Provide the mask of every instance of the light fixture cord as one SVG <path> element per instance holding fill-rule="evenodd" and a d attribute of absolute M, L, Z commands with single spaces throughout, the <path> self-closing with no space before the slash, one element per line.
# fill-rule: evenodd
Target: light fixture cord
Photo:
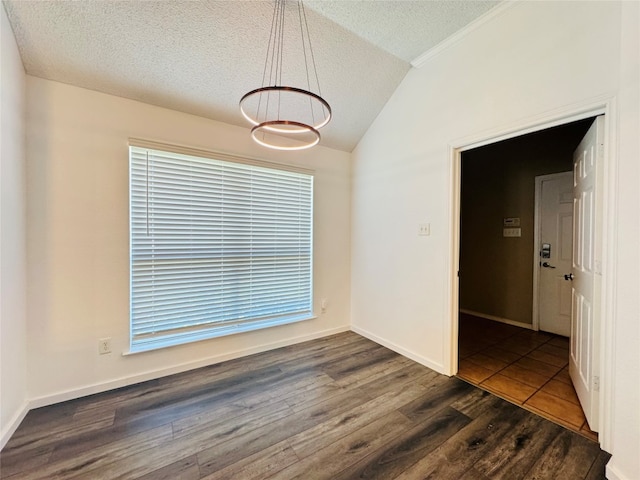
<path fill-rule="evenodd" d="M 307 89 L 311 92 L 311 87 L 310 83 L 309 74 L 308 62 L 306 50 L 306 45 L 304 35 L 304 30 L 302 20 L 302 1 L 300 0 L 298 2 L 298 9 L 301 37 L 305 65 L 305 69 L 307 82 Z M 311 97 L 309 97 L 309 105 L 312 119 L 312 123 L 315 124 L 315 115 L 313 107 L 313 102 Z M 310 38 L 307 31 L 307 35 L 309 42 L 310 49 L 311 49 Z"/>
<path fill-rule="evenodd" d="M 279 52 L 278 50 L 279 58 L 277 71 L 278 75 L 276 81 L 278 85 L 283 85 L 282 79 L 283 63 L 284 40 L 285 24 L 286 0 L 280 0 L 281 17 L 280 24 L 280 31 Z"/>
<path fill-rule="evenodd" d="M 269 55 L 270 51 L 275 51 L 275 34 L 274 32 L 277 25 L 277 8 L 274 8 L 271 25 L 268 45 L 267 50 L 265 55 L 265 59 L 261 86 L 264 87 L 266 86 L 266 73 L 269 66 Z M 260 94 L 258 99 L 258 103 L 256 113 L 256 119 L 260 119 L 260 111 L 262 100 L 262 94 Z M 271 64 L 269 79 L 269 84 L 271 83 L 273 66 L 273 60 Z M 268 113 L 265 110 L 265 120 Z M 266 109 L 268 112 L 268 101 L 267 103 Z"/>
<path fill-rule="evenodd" d="M 312 60 L 315 77 L 318 90 L 318 95 L 322 96 L 316 64 L 312 46 L 309 28 L 307 19 L 306 12 L 303 2 L 301 0 L 302 11 L 307 32 L 307 36 L 309 45 L 310 52 Z M 324 118 L 326 118 L 326 111 L 324 105 L 322 107 Z"/>
<path fill-rule="evenodd" d="M 282 67 L 284 28 L 285 0 L 275 0 L 274 10 L 275 26 L 273 34 L 273 47 L 271 51 L 271 60 L 269 80 L 269 84 L 277 85 L 282 82 Z M 267 92 L 267 99 L 265 111 L 265 121 L 268 117 L 271 91 Z M 277 118 L 280 119 L 280 92 L 278 92 L 278 100 L 277 105 L 278 111 Z M 271 44 L 271 35 L 270 37 L 270 46 Z M 267 54 L 267 60 L 269 55 Z"/>

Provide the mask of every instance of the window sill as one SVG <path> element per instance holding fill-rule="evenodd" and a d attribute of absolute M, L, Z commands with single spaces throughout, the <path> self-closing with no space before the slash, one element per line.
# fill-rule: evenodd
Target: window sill
<path fill-rule="evenodd" d="M 146 352 L 155 351 L 175 346 L 185 345 L 196 342 L 241 333 L 255 331 L 277 326 L 286 325 L 299 322 L 316 319 L 316 315 L 312 314 L 310 315 L 280 318 L 269 321 L 250 322 L 243 324 L 236 324 L 225 327 L 218 327 L 209 331 L 186 334 L 178 338 L 171 338 L 163 340 L 155 340 L 145 345 L 132 346 L 130 349 L 123 352 L 121 356 L 128 356 Z"/>

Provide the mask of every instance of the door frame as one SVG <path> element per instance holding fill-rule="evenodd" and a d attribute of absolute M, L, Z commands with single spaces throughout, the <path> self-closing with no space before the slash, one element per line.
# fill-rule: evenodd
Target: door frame
<path fill-rule="evenodd" d="M 532 317 L 532 329 L 539 332 L 539 292 L 540 260 L 540 254 L 539 250 L 541 242 L 541 230 L 540 226 L 541 220 L 541 204 L 542 182 L 546 180 L 553 180 L 573 171 L 567 171 L 551 174 L 539 175 L 535 177 L 534 212 L 534 237 L 533 260 L 533 294 Z"/>
<path fill-rule="evenodd" d="M 450 180 L 450 208 L 449 255 L 450 273 L 448 295 L 449 300 L 448 331 L 449 341 L 444 343 L 449 351 L 448 359 L 445 353 L 445 371 L 450 375 L 455 375 L 458 370 L 459 292 L 461 169 L 462 152 L 538 131 L 604 114 L 605 120 L 602 191 L 596 193 L 602 202 L 603 212 L 602 223 L 603 263 L 600 307 L 596 313 L 600 319 L 600 394 L 599 443 L 604 450 L 611 450 L 611 428 L 613 413 L 613 333 L 615 329 L 615 273 L 617 221 L 616 215 L 617 153 L 616 98 L 608 95 L 595 98 L 530 117 L 481 133 L 451 141 L 449 145 Z"/>

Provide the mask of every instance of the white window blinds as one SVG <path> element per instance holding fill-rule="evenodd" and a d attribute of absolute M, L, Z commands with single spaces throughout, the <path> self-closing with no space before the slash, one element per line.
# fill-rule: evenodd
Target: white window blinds
<path fill-rule="evenodd" d="M 311 175 L 132 146 L 130 154 L 131 352 L 146 350 L 306 319 L 312 316 L 312 213 L 313 179 Z"/>

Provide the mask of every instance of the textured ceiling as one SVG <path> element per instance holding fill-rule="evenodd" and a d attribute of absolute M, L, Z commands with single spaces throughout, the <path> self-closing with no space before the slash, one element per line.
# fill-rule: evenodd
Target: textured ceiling
<path fill-rule="evenodd" d="M 4 5 L 14 32 L 27 74 L 132 99 L 241 126 L 249 126 L 239 113 L 238 102 L 244 93 L 260 86 L 273 7 L 272 1 L 204 1 L 182 0 L 32 1 L 4 0 Z M 307 15 L 323 97 L 332 105 L 333 121 L 321 131 L 323 145 L 346 151 L 353 149 L 409 69 L 411 61 L 495 6 L 497 1 L 307 1 Z M 304 65 L 292 55 L 282 83 L 303 86 Z M 298 39 L 292 30 L 284 39 L 293 43 Z"/>
<path fill-rule="evenodd" d="M 409 63 L 495 6 L 498 1 L 462 0 L 435 1 L 431 0 L 357 0 L 337 1 L 315 0 L 304 3 L 339 25 L 349 30 L 382 49 Z"/>

